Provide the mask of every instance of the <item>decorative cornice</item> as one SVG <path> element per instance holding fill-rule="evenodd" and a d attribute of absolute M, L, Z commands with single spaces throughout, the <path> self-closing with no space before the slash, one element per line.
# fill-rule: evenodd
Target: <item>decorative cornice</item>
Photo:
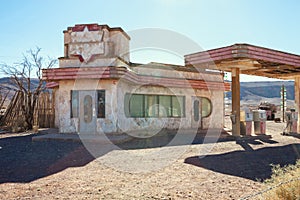
<path fill-rule="evenodd" d="M 121 79 L 135 84 L 150 85 L 154 85 L 170 87 L 189 88 L 209 90 L 217 90 L 230 91 L 230 83 L 208 81 L 202 80 L 177 78 L 171 77 L 170 78 L 164 77 L 157 77 L 141 75 L 128 70 L 126 67 L 85 67 L 83 68 L 67 68 L 45 69 L 43 71 L 43 80 L 50 82 L 57 82 L 61 80 L 91 79 L 100 79 L 98 80 L 107 79 L 115 79 L 119 80 Z"/>

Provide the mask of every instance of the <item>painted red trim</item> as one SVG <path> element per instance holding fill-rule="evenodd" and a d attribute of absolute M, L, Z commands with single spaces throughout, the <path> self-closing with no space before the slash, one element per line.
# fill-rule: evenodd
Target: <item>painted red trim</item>
<path fill-rule="evenodd" d="M 59 85 L 57 82 L 56 82 L 50 82 L 46 83 L 46 88 L 52 89 L 60 86 Z"/>
<path fill-rule="evenodd" d="M 87 27 L 89 31 L 98 31 L 103 29 L 107 29 L 109 31 L 118 31 L 123 33 L 125 37 L 127 37 L 130 41 L 130 36 L 120 27 L 110 27 L 106 24 L 104 24 L 100 25 L 96 23 L 91 23 L 93 24 L 76 24 L 76 25 L 72 27 L 68 27 L 67 30 L 63 31 L 65 33 L 69 31 L 76 32 L 80 32 L 84 31 L 85 27 Z"/>
<path fill-rule="evenodd" d="M 71 27 L 72 32 L 82 32 L 85 28 L 86 27 L 87 27 L 89 31 L 98 31 L 100 30 L 100 26 L 97 24 L 78 24 L 73 27 Z"/>
<path fill-rule="evenodd" d="M 84 68 L 65 68 L 47 69 L 43 70 L 43 80 L 55 82 L 62 80 L 88 79 L 120 79 L 131 82 L 135 84 L 144 85 L 158 85 L 168 87 L 193 88 L 195 89 L 216 90 L 221 90 L 230 91 L 230 83 L 208 81 L 202 80 L 190 80 L 179 78 L 156 77 L 137 74 L 131 71 L 129 71 L 124 67 L 86 67 Z"/>
<path fill-rule="evenodd" d="M 248 59 L 252 59 L 265 62 L 269 62 L 277 64 L 289 65 L 294 66 L 300 67 L 300 55 L 293 54 L 276 50 L 266 48 L 247 44 L 235 44 L 230 46 L 219 48 L 187 55 L 185 55 L 185 61 L 186 65 L 196 65 L 208 63 L 217 63 L 225 60 L 240 59 L 244 58 Z"/>

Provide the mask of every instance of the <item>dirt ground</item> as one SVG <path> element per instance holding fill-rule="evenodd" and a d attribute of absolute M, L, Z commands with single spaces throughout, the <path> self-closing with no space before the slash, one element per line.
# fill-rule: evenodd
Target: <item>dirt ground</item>
<path fill-rule="evenodd" d="M 84 144 L 79 142 L 61 141 L 44 141 L 32 142 L 31 140 L 34 135 L 29 133 L 18 134 L 0 133 L 0 199 L 187 199 L 236 199 L 245 198 L 265 189 L 262 181 L 271 177 L 271 165 L 276 164 L 284 165 L 293 164 L 300 158 L 300 139 L 299 135 L 284 136 L 280 134 L 285 124 L 281 123 L 267 122 L 267 132 L 272 138 L 265 137 L 235 140 L 229 138 L 215 141 L 215 137 L 209 137 L 211 133 L 199 136 L 190 144 L 175 144 L 167 146 L 151 148 L 140 148 L 145 144 L 152 144 L 158 141 L 147 142 L 137 146 L 141 141 L 117 147 L 105 144 Z M 259 196 L 255 196 L 248 199 L 254 199 Z"/>

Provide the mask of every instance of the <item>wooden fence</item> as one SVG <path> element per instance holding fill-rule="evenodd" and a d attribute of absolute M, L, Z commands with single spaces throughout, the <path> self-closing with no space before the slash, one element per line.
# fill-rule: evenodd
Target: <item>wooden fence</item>
<path fill-rule="evenodd" d="M 54 124 L 55 118 L 54 97 L 53 93 L 48 92 L 44 92 L 39 95 L 39 100 L 37 101 L 36 108 L 34 114 L 34 121 L 33 125 L 37 125 L 41 128 L 52 128 L 56 125 Z M 7 126 L 8 127 L 12 127 L 16 126 L 20 127 L 24 126 L 25 118 L 24 111 L 23 107 L 26 106 L 26 100 L 25 95 L 22 91 L 17 91 L 13 97 L 4 115 L 1 119 L 1 125 Z"/>
<path fill-rule="evenodd" d="M 55 114 L 54 97 L 54 93 L 44 92 L 45 93 L 41 93 L 39 97 L 39 102 L 38 100 L 36 111 L 34 115 L 34 124 L 38 124 L 40 128 L 53 128 L 55 125 Z"/>

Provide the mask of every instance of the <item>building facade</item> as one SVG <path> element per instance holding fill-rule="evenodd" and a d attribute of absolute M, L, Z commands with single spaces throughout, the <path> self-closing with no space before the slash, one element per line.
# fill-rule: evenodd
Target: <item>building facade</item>
<path fill-rule="evenodd" d="M 52 88 L 55 100 L 55 124 L 61 133 L 77 132 L 81 134 L 86 133 L 118 133 L 143 130 L 180 129 L 194 129 L 223 128 L 224 106 L 224 91 L 229 89 L 229 85 L 225 84 L 221 73 L 191 66 L 185 66 L 160 63 L 139 64 L 130 62 L 129 44 L 130 38 L 122 28 L 112 28 L 106 25 L 90 24 L 84 24 L 71 27 L 64 31 L 64 57 L 59 58 L 59 68 L 43 70 L 43 79 L 47 81 L 47 85 Z"/>

